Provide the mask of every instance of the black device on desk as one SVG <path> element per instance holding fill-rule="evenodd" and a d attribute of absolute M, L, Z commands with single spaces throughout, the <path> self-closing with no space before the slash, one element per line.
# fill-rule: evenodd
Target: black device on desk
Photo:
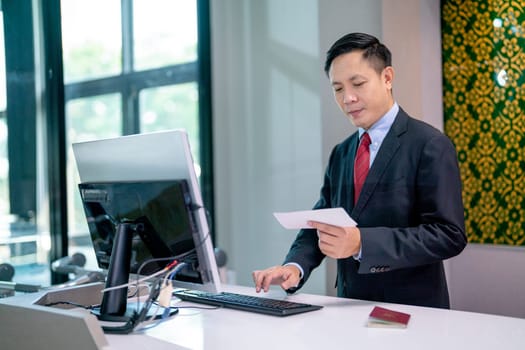
<path fill-rule="evenodd" d="M 176 291 L 172 294 L 182 300 L 235 309 L 246 311 L 259 313 L 276 316 L 287 316 L 321 309 L 322 306 L 283 300 L 227 292 L 213 293 L 191 290 L 183 290 L 181 291 Z"/>

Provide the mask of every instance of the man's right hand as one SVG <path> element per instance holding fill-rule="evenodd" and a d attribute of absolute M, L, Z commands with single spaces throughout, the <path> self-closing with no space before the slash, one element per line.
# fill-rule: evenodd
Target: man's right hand
<path fill-rule="evenodd" d="M 257 270 L 252 272 L 252 274 L 257 294 L 261 291 L 268 292 L 270 285 L 279 285 L 285 290 L 298 286 L 300 280 L 300 276 L 301 272 L 296 266 L 292 265 L 287 265 L 283 266 L 276 266 L 263 270 Z"/>

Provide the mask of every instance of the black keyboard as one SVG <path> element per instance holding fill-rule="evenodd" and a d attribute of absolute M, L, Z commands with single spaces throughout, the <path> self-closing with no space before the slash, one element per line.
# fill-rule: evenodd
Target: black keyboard
<path fill-rule="evenodd" d="M 172 294 L 182 300 L 240 310 L 277 316 L 285 316 L 312 311 L 321 309 L 321 306 L 275 299 L 225 292 L 219 293 L 212 293 L 193 290 L 184 290 L 182 291 L 176 291 Z"/>

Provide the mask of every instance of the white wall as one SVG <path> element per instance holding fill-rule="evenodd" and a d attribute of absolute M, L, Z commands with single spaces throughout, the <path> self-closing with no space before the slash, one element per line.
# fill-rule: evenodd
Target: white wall
<path fill-rule="evenodd" d="M 233 281 L 242 285 L 252 285 L 251 271 L 281 263 L 297 232 L 283 230 L 273 217 L 272 212 L 311 208 L 317 197 L 322 177 L 322 129 L 320 97 L 318 10 L 316 0 L 274 0 L 256 1 L 234 0 L 212 0 L 212 25 L 214 125 L 214 140 L 216 207 L 218 245 L 226 251 L 229 257 L 228 268 L 236 273 Z M 320 271 L 305 290 L 315 293 L 324 293 L 324 273 Z"/>
<path fill-rule="evenodd" d="M 270 213 L 274 211 L 308 209 L 316 200 L 329 153 L 333 146 L 355 130 L 335 106 L 327 80 L 322 70 L 325 52 L 334 40 L 350 31 L 365 31 L 382 38 L 392 51 L 396 76 L 394 87 L 395 97 L 405 110 L 443 130 L 439 1 L 431 0 L 329 0 L 213 0 L 212 6 L 213 94 L 217 244 L 229 254 L 228 268 L 235 273 L 233 282 L 251 286 L 251 270 L 281 263 L 296 233 L 280 228 Z M 469 244 L 464 252 L 446 263 L 452 307 L 456 309 L 525 317 L 525 253 L 525 249 Z M 307 292 L 334 295 L 335 265 L 328 261 L 315 272 L 303 290 Z"/>
<path fill-rule="evenodd" d="M 391 49 L 393 57 L 393 65 L 395 69 L 394 94 L 397 101 L 408 113 L 433 125 L 443 131 L 442 71 L 441 50 L 440 1 L 428 0 L 409 0 L 395 1 L 383 0 L 383 41 Z"/>
<path fill-rule="evenodd" d="M 380 37 L 382 31 L 381 10 L 381 1 L 362 0 L 358 1 L 336 0 L 325 1 L 319 0 L 319 24 L 320 42 L 319 51 L 321 55 L 319 63 L 321 79 L 321 85 L 318 90 L 321 98 L 322 138 L 322 164 L 323 170 L 327 163 L 332 148 L 351 134 L 356 129 L 339 109 L 334 100 L 332 90 L 323 69 L 326 52 L 335 41 L 346 33 L 361 31 Z M 336 277 L 336 261 L 332 259 L 326 259 L 326 266 L 325 293 L 329 295 L 336 295 L 335 283 Z"/>

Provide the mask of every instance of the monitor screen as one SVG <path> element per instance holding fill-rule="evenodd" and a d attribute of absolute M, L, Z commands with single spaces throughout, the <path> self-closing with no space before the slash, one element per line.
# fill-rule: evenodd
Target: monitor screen
<path fill-rule="evenodd" d="M 120 220 L 141 221 L 143 226 L 149 228 L 144 237 L 134 235 L 130 271 L 135 272 L 138 267 L 149 258 L 169 254 L 179 255 L 184 253 L 193 254 L 195 262 L 187 265 L 194 268 L 193 275 L 187 268 L 174 282 L 175 287 L 217 292 L 221 290 L 220 281 L 208 224 L 187 135 L 184 130 L 172 130 L 160 132 L 132 135 L 72 144 L 80 178 L 80 188 L 99 267 L 108 270 L 112 249 L 112 240 L 105 237 L 115 232 L 110 227 Z M 150 272 L 159 267 L 153 265 L 140 273 Z"/>

